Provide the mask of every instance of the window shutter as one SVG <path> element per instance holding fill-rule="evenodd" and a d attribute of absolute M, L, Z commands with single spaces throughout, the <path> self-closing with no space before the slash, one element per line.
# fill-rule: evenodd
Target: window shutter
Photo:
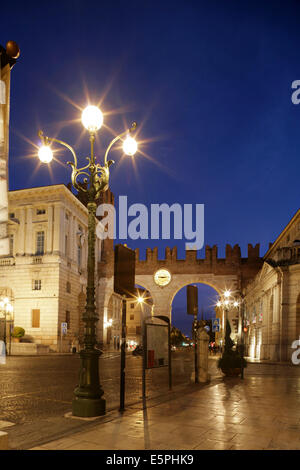
<path fill-rule="evenodd" d="M 40 326 L 40 310 L 38 309 L 32 309 L 32 328 L 39 328 Z"/>

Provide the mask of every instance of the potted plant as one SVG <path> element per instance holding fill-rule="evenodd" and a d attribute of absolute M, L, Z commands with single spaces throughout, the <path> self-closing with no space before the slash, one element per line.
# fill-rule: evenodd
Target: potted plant
<path fill-rule="evenodd" d="M 16 325 L 13 330 L 11 335 L 13 339 L 13 342 L 20 342 L 21 338 L 25 335 L 25 330 L 21 327 L 17 327 Z"/>
<path fill-rule="evenodd" d="M 247 365 L 246 360 L 241 356 L 238 350 L 233 350 L 234 343 L 230 337 L 231 333 L 231 328 L 228 319 L 226 323 L 225 342 L 224 351 L 221 357 L 218 362 L 218 366 L 226 376 L 237 376 L 241 374 L 242 366 L 244 369 Z"/>

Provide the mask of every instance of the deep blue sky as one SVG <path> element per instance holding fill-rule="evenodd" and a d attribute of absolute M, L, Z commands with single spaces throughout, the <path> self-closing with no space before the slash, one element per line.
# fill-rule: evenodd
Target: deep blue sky
<path fill-rule="evenodd" d="M 105 116 L 105 122 L 118 133 L 124 129 L 124 122 L 135 120 L 142 124 L 139 139 L 147 141 L 142 148 L 153 160 L 137 155 L 135 172 L 130 159 L 119 162 L 117 151 L 113 156 L 117 162 L 111 172 L 111 188 L 115 194 L 128 195 L 129 203 L 205 203 L 205 244 L 218 244 L 220 255 L 224 254 L 225 243 L 240 244 L 244 257 L 248 243 L 261 243 L 261 255 L 265 253 L 269 242 L 274 240 L 299 207 L 300 135 L 300 105 L 296 106 L 291 103 L 291 83 L 300 78 L 300 56 L 299 1 L 279 1 L 202 0 L 194 1 L 73 1 L 29 2 L 6 2 L 1 11 L 1 45 L 9 39 L 17 40 L 22 54 L 12 72 L 10 162 L 10 189 L 57 183 L 68 183 L 70 176 L 69 168 L 54 164 L 51 177 L 47 169 L 36 170 L 37 162 L 35 158 L 24 158 L 35 150 L 25 139 L 38 143 L 37 132 L 39 128 L 75 145 L 82 130 L 81 124 L 68 125 L 67 121 L 80 117 L 79 111 L 62 96 L 84 108 L 88 91 L 91 101 L 96 102 L 106 93 L 102 106 L 103 111 L 119 110 L 124 112 Z M 111 135 L 101 128 L 96 153 L 100 157 Z M 177 246 L 182 257 L 184 241 L 159 242 L 161 256 L 166 245 Z M 88 153 L 88 136 L 84 135 L 77 147 L 83 157 Z M 157 241 L 128 242 L 131 247 L 157 246 Z M 62 160 L 69 160 L 69 155 L 61 153 Z"/>

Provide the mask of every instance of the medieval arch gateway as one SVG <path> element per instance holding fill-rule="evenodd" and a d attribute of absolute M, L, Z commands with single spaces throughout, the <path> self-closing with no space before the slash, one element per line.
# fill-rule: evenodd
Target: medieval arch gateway
<path fill-rule="evenodd" d="M 247 284 L 257 273 L 262 265 L 262 261 L 259 255 L 259 244 L 254 247 L 250 244 L 248 246 L 248 258 L 242 258 L 240 248 L 237 244 L 233 248 L 229 245 L 226 245 L 226 254 L 225 258 L 218 258 L 217 250 L 217 246 L 210 247 L 206 246 L 204 259 L 197 259 L 197 251 L 193 250 L 187 250 L 185 259 L 178 259 L 177 254 L 177 247 L 171 248 L 166 247 L 164 259 L 158 259 L 158 248 L 146 249 L 146 260 L 140 260 L 139 255 L 139 250 L 136 248 L 136 284 L 143 286 L 150 292 L 154 303 L 153 310 L 154 315 L 165 315 L 171 318 L 171 310 L 172 302 L 177 292 L 183 287 L 189 284 L 198 283 L 203 283 L 212 287 L 220 294 L 227 289 L 237 292 L 241 292 Z"/>

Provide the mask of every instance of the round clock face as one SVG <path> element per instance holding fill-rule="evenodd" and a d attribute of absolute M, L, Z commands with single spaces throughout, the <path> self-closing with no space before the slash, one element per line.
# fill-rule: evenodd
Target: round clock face
<path fill-rule="evenodd" d="M 169 271 L 165 269 L 159 269 L 154 275 L 154 280 L 156 284 L 162 287 L 168 285 L 171 280 L 171 275 Z"/>

